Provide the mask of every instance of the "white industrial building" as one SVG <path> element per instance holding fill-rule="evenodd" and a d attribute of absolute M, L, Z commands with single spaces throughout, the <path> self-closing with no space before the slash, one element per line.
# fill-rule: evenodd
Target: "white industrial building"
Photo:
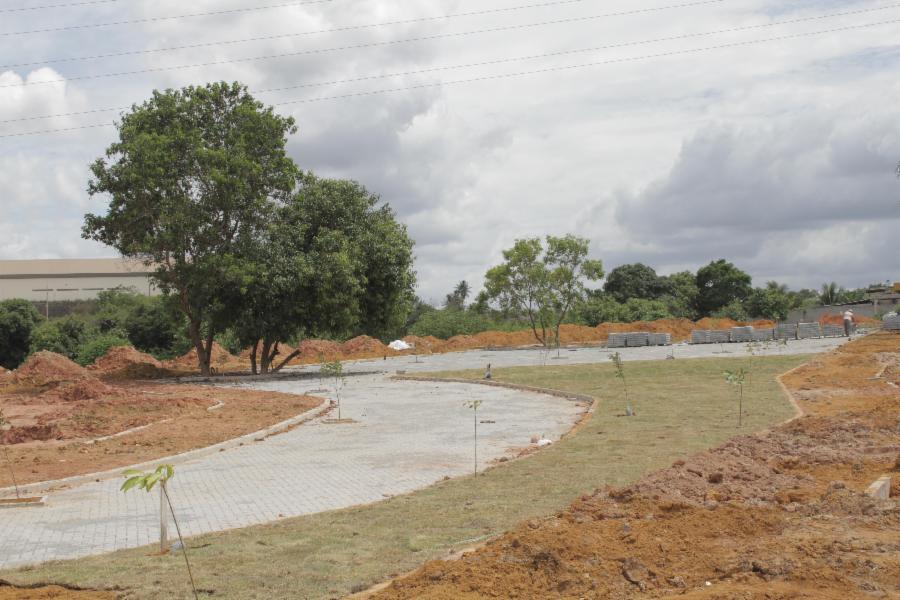
<path fill-rule="evenodd" d="M 150 279 L 151 269 L 141 262 L 119 258 L 115 259 L 63 259 L 41 260 L 0 260 L 0 300 L 19 298 L 34 301 L 49 301 L 86 300 L 96 298 L 99 292 L 122 287 L 133 288 L 136 292 L 156 296 L 158 291 Z"/>

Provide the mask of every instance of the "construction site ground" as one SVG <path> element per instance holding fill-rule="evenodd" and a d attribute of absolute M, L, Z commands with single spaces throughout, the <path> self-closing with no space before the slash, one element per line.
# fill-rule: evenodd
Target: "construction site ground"
<path fill-rule="evenodd" d="M 574 434 L 525 460 L 509 462 L 476 478 L 459 478 L 368 506 L 281 520 L 274 524 L 193 538 L 189 545 L 202 588 L 215 590 L 216 598 L 329 598 L 360 590 L 422 562 L 500 534 L 522 520 L 534 519 L 563 510 L 573 498 L 591 490 L 591 482 L 625 485 L 666 464 L 723 441 L 737 433 L 736 391 L 725 384 L 721 370 L 745 364 L 749 357 L 736 345 L 724 350 L 710 347 L 676 347 L 676 361 L 633 362 L 627 366 L 637 417 L 621 418 L 625 406 L 607 354 L 597 349 L 581 350 L 558 362 L 531 350 L 522 355 L 532 367 L 494 370 L 497 379 L 600 396 L 599 410 Z M 22 583 L 57 582 L 98 589 L 116 587 L 125 598 L 190 597 L 177 556 L 151 557 L 145 548 L 5 573 L 1 576 Z M 793 410 L 774 381 L 775 375 L 803 362 L 805 358 L 788 353 L 810 347 L 800 342 L 785 354 L 754 358 L 755 383 L 748 389 L 744 431 L 757 430 L 791 417 Z M 407 357 L 389 360 L 389 371 L 414 370 L 423 358 Z M 477 352 L 451 356 L 469 356 L 469 368 L 482 365 L 484 357 L 507 353 Z M 646 348 L 624 353 L 631 360 L 656 350 Z M 708 360 L 683 360 L 682 351 L 706 355 Z M 455 392 L 451 401 L 467 414 L 460 404 L 468 394 Z M 412 420 L 425 424 L 429 412 L 423 409 Z M 404 423 L 395 429 L 396 436 L 415 426 Z M 290 480 L 290 471 L 266 476 Z M 367 368 L 366 363 L 354 363 L 355 370 Z M 188 492 L 201 495 L 214 488 Z M 480 378 L 481 370 L 466 375 Z M 432 384 L 436 390 L 447 384 Z"/>

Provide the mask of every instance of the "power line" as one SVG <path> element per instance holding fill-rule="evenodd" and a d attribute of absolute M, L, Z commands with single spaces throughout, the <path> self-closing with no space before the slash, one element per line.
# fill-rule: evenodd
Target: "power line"
<path fill-rule="evenodd" d="M 589 0 L 559 0 L 550 2 L 462 13 L 451 13 L 446 15 L 354 26 L 347 26 L 336 29 L 319 30 L 263 36 L 233 40 L 225 40 L 154 49 L 139 50 L 75 57 L 66 57 L 19 63 L 0 65 L 0 69 L 83 61 L 175 51 L 262 41 L 267 41 L 305 36 L 309 35 L 401 24 L 474 16 L 481 16 L 489 14 L 580 3 Z M 408 40 L 380 42 L 346 47 L 340 49 L 348 49 L 366 47 L 383 44 L 403 43 Z M 412 39 L 407 41 L 418 41 L 458 35 L 468 35 L 469 31 L 455 34 L 444 34 Z M 662 7 L 648 10 L 666 10 L 670 8 L 679 8 L 687 5 L 676 5 L 671 7 Z M 472 32 L 503 31 L 506 27 Z M 526 27 L 530 25 L 520 25 L 509 28 Z M 728 0 L 710 0 L 714 2 L 722 2 Z M 633 10 L 622 14 L 634 14 Z M 588 18 L 601 18 L 597 16 Z"/>
<path fill-rule="evenodd" d="M 314 103 L 439 87 L 488 81 L 518 78 L 533 75 L 576 70 L 606 65 L 645 61 L 654 59 L 695 54 L 717 50 L 727 49 L 809 37 L 833 33 L 864 29 L 884 25 L 900 23 L 900 19 L 834 28 L 823 30 L 721 44 L 710 46 L 650 54 L 631 57 L 624 57 L 571 65 L 552 67 L 495 75 L 489 75 L 472 78 L 420 84 L 336 95 L 276 102 L 273 106 L 283 106 Z M 89 125 L 58 129 L 49 129 L 0 135 L 0 138 L 22 137 L 34 135 L 114 126 L 114 123 L 98 123 Z"/>
<path fill-rule="evenodd" d="M 80 81 L 200 68 L 224 65 L 326 53 L 343 50 L 417 41 L 439 37 L 501 31 L 575 22 L 621 15 L 621 12 L 565 19 L 452 34 L 383 42 L 378 42 L 333 48 L 304 50 L 300 51 L 197 63 L 156 67 L 127 71 L 16 83 L 0 85 L 0 89 L 5 88 L 66 83 Z M 714 31 L 661 38 L 623 44 L 619 46 L 605 46 L 595 49 L 607 49 L 623 46 L 644 44 L 735 32 L 856 15 L 900 7 L 900 2 L 887 6 L 806 17 Z"/>
<path fill-rule="evenodd" d="M 365 76 L 347 79 L 303 84 L 274 88 L 255 90 L 254 93 L 260 94 L 290 90 L 351 83 L 376 79 L 382 79 L 434 72 L 492 65 L 585 53 L 665 42 L 732 33 L 826 19 L 864 12 L 871 12 L 873 9 L 799 18 L 754 25 L 744 26 L 634 41 L 577 49 L 499 59 L 479 62 L 428 68 L 395 73 Z M 0 120 L 0 124 L 85 115 L 125 110 L 130 107 L 113 107 L 83 111 Z"/>
<path fill-rule="evenodd" d="M 333 0 L 305 0 L 300 1 L 254 7 L 184 14 L 172 16 L 156 17 L 112 22 L 77 25 L 13 32 L 1 32 L 0 36 L 5 37 L 42 33 L 89 29 L 123 25 L 136 24 L 199 17 L 229 14 L 233 14 L 295 6 L 328 3 Z"/>
<path fill-rule="evenodd" d="M 8 8 L 0 9 L 0 13 L 19 12 L 35 11 L 47 9 L 64 8 L 79 7 L 84 6 L 115 3 L 121 0 L 90 0 L 92 1 L 78 2 L 73 2 L 57 4 L 30 7 Z"/>

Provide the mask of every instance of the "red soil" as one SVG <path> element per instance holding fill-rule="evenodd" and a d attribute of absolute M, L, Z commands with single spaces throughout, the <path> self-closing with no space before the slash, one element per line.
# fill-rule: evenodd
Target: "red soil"
<path fill-rule="evenodd" d="M 819 319 L 819 323 L 823 325 L 834 325 L 843 326 L 843 313 L 838 313 L 836 314 L 832 314 L 824 315 Z M 876 319 L 868 317 L 854 315 L 853 322 L 858 325 L 865 325 L 872 326 L 881 324 L 881 322 Z"/>
<path fill-rule="evenodd" d="M 63 382 L 89 379 L 93 377 L 87 370 L 62 355 L 45 351 L 41 351 L 30 356 L 14 373 L 12 379 L 17 383 L 26 385 L 43 386 L 49 384 L 57 384 Z"/>
<path fill-rule="evenodd" d="M 129 346 L 113 347 L 103 356 L 98 359 L 87 369 L 101 377 L 112 379 L 151 379 L 165 375 L 165 371 L 162 363 L 150 355 L 142 353 Z"/>
<path fill-rule="evenodd" d="M 472 600 L 485 597 L 531 599 L 557 598 L 739 600 L 835 600 L 900 597 L 900 550 L 896 536 L 900 523 L 898 500 L 876 501 L 861 492 L 883 473 L 900 474 L 900 395 L 883 380 L 872 378 L 885 367 L 888 379 L 900 376 L 900 336 L 884 333 L 865 337 L 817 360 L 783 378 L 794 394 L 817 392 L 801 403 L 808 416 L 759 434 L 742 436 L 650 475 L 625 488 L 607 488 L 586 494 L 555 516 L 531 520 L 455 561 L 434 561 L 370 597 L 388 599 Z"/>

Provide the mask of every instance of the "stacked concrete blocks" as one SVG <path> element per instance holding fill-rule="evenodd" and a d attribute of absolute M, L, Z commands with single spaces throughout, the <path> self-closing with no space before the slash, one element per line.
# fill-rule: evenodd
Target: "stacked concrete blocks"
<path fill-rule="evenodd" d="M 710 343 L 710 330 L 693 330 L 691 336 L 691 344 L 706 344 Z"/>
<path fill-rule="evenodd" d="M 710 332 L 710 343 L 731 343 L 731 330 L 714 330 Z"/>
<path fill-rule="evenodd" d="M 764 342 L 771 341 L 775 339 L 775 328 L 769 329 L 754 329 L 752 333 L 752 342 Z"/>
<path fill-rule="evenodd" d="M 900 331 L 900 316 L 896 316 L 883 320 L 883 326 L 884 330 L 891 331 Z"/>
<path fill-rule="evenodd" d="M 824 337 L 841 337 L 845 335 L 844 327 L 840 325 L 835 325 L 825 324 L 822 328 L 822 332 Z"/>
<path fill-rule="evenodd" d="M 634 332 L 632 333 L 626 333 L 626 341 L 627 347 L 644 347 L 649 346 L 649 338 L 650 334 L 647 332 Z"/>
<path fill-rule="evenodd" d="M 667 346 L 672 345 L 671 334 L 667 333 L 649 333 L 649 346 Z"/>
<path fill-rule="evenodd" d="M 813 323 L 800 323 L 798 327 L 798 331 L 797 335 L 798 339 L 803 339 L 822 338 L 822 330 L 820 325 L 817 321 Z"/>
<path fill-rule="evenodd" d="M 627 334 L 623 333 L 611 333 L 609 336 L 607 346 L 609 348 L 622 348 L 626 347 Z"/>
<path fill-rule="evenodd" d="M 798 327 L 796 324 L 785 323 L 781 323 L 776 326 L 775 333 L 775 339 L 782 340 L 792 340 L 797 339 Z"/>
<path fill-rule="evenodd" d="M 753 341 L 753 336 L 754 328 L 751 326 L 746 326 L 742 327 L 735 327 L 731 329 L 731 341 L 737 343 L 748 343 Z"/>

